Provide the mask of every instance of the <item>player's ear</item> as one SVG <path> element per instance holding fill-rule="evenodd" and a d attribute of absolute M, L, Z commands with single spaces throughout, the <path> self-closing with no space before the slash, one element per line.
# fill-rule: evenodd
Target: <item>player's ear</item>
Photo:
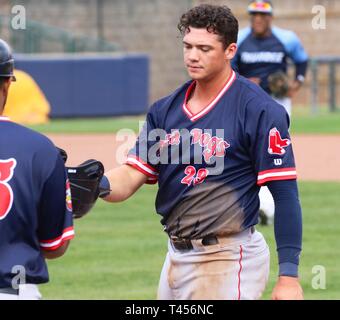
<path fill-rule="evenodd" d="M 1 88 L 4 95 L 7 95 L 11 82 L 11 79 L 9 78 L 5 80 L 2 84 Z"/>
<path fill-rule="evenodd" d="M 226 60 L 232 60 L 236 54 L 237 50 L 237 45 L 236 43 L 232 43 L 230 44 L 229 44 L 227 48 L 225 50 L 225 56 Z"/>

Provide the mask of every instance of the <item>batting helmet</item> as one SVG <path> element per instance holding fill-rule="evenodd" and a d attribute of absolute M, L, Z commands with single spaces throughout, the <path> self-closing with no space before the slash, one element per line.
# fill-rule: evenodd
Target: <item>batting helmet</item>
<path fill-rule="evenodd" d="M 4 40 L 0 39 L 0 77 L 7 77 L 12 78 L 13 81 L 17 81 L 13 73 L 14 69 L 14 60 L 12 56 L 12 52 L 10 47 L 9 46 Z"/>
<path fill-rule="evenodd" d="M 252 14 L 255 13 L 263 13 L 272 15 L 273 11 L 273 6 L 271 2 L 272 1 L 266 1 L 259 0 L 255 1 L 251 1 L 249 5 L 248 6 L 248 13 Z"/>

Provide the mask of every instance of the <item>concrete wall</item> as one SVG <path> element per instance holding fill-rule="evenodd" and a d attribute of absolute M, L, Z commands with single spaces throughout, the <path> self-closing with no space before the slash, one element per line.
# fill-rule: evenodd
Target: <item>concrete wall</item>
<path fill-rule="evenodd" d="M 186 78 L 186 74 L 183 69 L 181 41 L 178 37 L 177 25 L 180 15 L 193 5 L 204 2 L 219 4 L 227 4 L 239 19 L 241 28 L 248 24 L 248 18 L 246 11 L 248 0 L 211 1 L 191 0 L 62 0 L 55 1 L 50 0 L 1 0 L 0 9 L 2 14 L 9 14 L 11 6 L 15 4 L 24 4 L 27 11 L 27 17 L 50 25 L 62 28 L 81 35 L 100 36 L 109 41 L 118 42 L 126 51 L 148 53 L 151 58 L 151 95 L 150 99 L 154 100 L 166 94 L 181 84 Z M 287 0 L 283 1 L 273 0 L 275 8 L 275 23 L 282 27 L 292 29 L 297 33 L 303 42 L 306 49 L 311 56 L 320 55 L 340 55 L 340 39 L 337 27 L 340 16 L 340 0 Z M 312 7 L 317 4 L 325 5 L 327 12 L 327 30 L 314 30 L 311 24 L 313 16 Z M 326 79 L 327 72 L 323 70 L 320 74 L 321 94 L 321 100 L 325 100 L 327 96 L 326 88 L 328 87 Z M 306 85 L 295 100 L 299 103 L 309 103 L 309 96 L 308 92 L 309 80 L 308 76 Z M 4 30 L 1 35 L 5 39 L 7 35 Z M 340 91 L 338 100 L 340 104 Z"/>

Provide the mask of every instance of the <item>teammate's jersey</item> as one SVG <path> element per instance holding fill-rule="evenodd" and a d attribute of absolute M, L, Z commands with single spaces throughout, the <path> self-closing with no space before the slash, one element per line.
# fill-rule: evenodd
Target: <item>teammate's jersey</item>
<path fill-rule="evenodd" d="M 258 220 L 259 200 L 258 195 L 259 187 L 269 181 L 276 180 L 296 179 L 296 173 L 293 152 L 288 131 L 289 119 L 283 107 L 275 102 L 271 97 L 257 86 L 233 71 L 230 77 L 216 98 L 198 114 L 193 114 L 186 102 L 195 85 L 195 80 L 185 84 L 169 96 L 158 101 L 149 110 L 146 122 L 133 149 L 129 152 L 127 163 L 148 176 L 148 183 L 159 183 L 159 188 L 156 201 L 156 211 L 163 216 L 162 222 L 169 234 L 186 238 L 200 238 L 208 234 L 228 234 L 235 233 L 256 224 Z M 162 129 L 155 133 L 156 128 Z"/>
<path fill-rule="evenodd" d="M 287 72 L 287 59 L 289 58 L 297 65 L 302 64 L 300 69 L 298 68 L 296 76 L 298 79 L 305 76 L 306 68 L 308 57 L 299 39 L 294 32 L 276 27 L 272 27 L 271 33 L 268 37 L 260 38 L 254 36 L 250 27 L 240 30 L 238 37 L 238 50 L 232 62 L 233 68 L 243 76 L 248 78 L 253 77 L 257 77 L 261 79 L 260 85 L 265 91 L 269 92 L 267 77 L 274 72 L 280 71 Z"/>
<path fill-rule="evenodd" d="M 16 285 L 24 282 L 34 284 L 48 282 L 48 273 L 46 264 L 40 249 L 55 250 L 60 247 L 65 240 L 71 239 L 74 235 L 72 213 L 72 206 L 64 163 L 55 147 L 46 137 L 26 128 L 11 122 L 6 117 L 0 117 L 0 246 L 0 288 L 12 287 L 12 279 Z"/>

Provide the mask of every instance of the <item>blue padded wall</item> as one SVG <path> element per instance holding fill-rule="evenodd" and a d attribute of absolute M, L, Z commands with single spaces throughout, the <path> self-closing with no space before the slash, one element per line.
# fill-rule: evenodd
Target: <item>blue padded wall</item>
<path fill-rule="evenodd" d="M 41 56 L 34 57 L 23 55 L 16 55 L 15 67 L 30 74 L 38 84 L 51 104 L 51 117 L 89 117 L 127 115 L 132 115 L 145 113 L 148 107 L 149 85 L 149 57 L 144 55 L 98 56 L 78 56 L 52 57 L 48 58 Z"/>

